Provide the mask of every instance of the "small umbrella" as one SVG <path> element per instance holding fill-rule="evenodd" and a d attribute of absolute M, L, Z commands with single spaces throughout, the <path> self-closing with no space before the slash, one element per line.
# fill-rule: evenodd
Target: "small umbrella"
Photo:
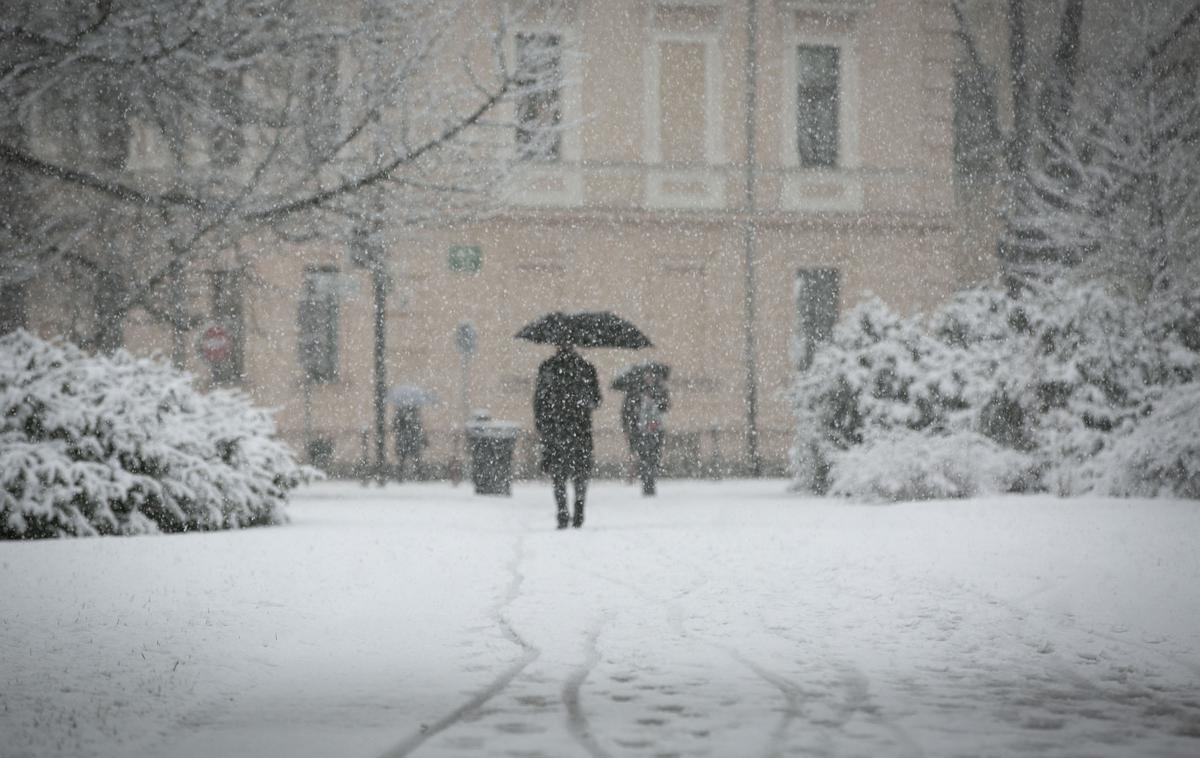
<path fill-rule="evenodd" d="M 523 327 L 514 337 L 540 343 L 555 344 L 567 343 L 581 347 L 606 347 L 636 349 L 652 346 L 644 333 L 630 322 L 609 311 L 568 313 L 556 312 L 544 315 Z"/>
<path fill-rule="evenodd" d="M 418 407 L 437 403 L 437 395 L 433 391 L 414 385 L 397 385 L 390 388 L 387 394 L 387 398 L 390 403 L 399 406 Z"/>
<path fill-rule="evenodd" d="M 645 375 L 650 374 L 663 381 L 667 380 L 670 375 L 670 366 L 656 361 L 645 361 L 628 366 L 616 376 L 610 385 L 613 390 L 628 391 L 637 387 L 641 384 Z"/>

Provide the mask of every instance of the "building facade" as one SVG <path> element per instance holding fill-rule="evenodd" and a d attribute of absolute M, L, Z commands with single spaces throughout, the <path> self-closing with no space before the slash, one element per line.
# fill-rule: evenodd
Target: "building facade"
<path fill-rule="evenodd" d="M 950 0 L 571 0 L 551 14 L 528 13 L 509 31 L 514 61 L 537 49 L 536 65 L 554 67 L 553 86 L 509 104 L 516 164 L 497 209 L 482 219 L 450 216 L 393 234 L 387 250 L 384 368 L 387 385 L 421 385 L 439 400 L 424 409 L 429 475 L 451 473 L 463 452 L 462 424 L 474 408 L 519 425 L 518 474 L 533 474 L 536 456 L 531 403 L 536 366 L 552 349 L 513 339 L 520 326 L 550 310 L 612 310 L 639 325 L 655 344 L 648 351 L 590 350 L 604 386 L 629 363 L 652 358 L 672 366 L 667 469 L 679 475 L 784 473 L 793 431 L 787 389 L 840 312 L 873 295 L 905 313 L 927 308 L 992 272 L 991 240 L 966 233 L 954 184 L 953 71 L 959 48 Z M 276 413 L 281 435 L 333 470 L 348 471 L 374 459 L 375 379 L 372 278 L 345 245 L 271 242 L 273 253 L 253 256 L 251 267 L 197 272 L 191 296 L 229 345 L 201 357 L 204 327 L 193 332 L 186 363 L 205 383 L 240 386 Z M 620 394 L 608 389 L 595 419 L 600 474 L 623 473 L 628 459 L 619 424 Z M 133 315 L 125 329 L 125 344 L 136 351 L 170 350 L 170 339 L 153 320 Z M 55 309 L 43 308 L 32 317 L 38 331 L 57 331 Z M 562 127 L 550 140 L 536 136 L 546 122 Z M 469 353 L 461 349 L 464 328 L 475 335 Z"/>

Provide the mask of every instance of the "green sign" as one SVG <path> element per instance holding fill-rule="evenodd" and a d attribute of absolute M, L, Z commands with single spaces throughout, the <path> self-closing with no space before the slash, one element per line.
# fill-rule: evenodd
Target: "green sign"
<path fill-rule="evenodd" d="M 473 274 L 478 273 L 482 266 L 482 251 L 479 245 L 455 245 L 450 247 L 448 260 L 450 271 Z"/>

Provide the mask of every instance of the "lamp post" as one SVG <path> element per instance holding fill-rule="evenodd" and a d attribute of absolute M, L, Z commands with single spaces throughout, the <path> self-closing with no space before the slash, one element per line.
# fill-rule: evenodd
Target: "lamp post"
<path fill-rule="evenodd" d="M 470 363 L 477 346 L 477 333 L 473 324 L 469 321 L 463 321 L 457 327 L 455 333 L 455 345 L 460 356 L 461 378 L 461 388 L 460 392 L 461 404 L 462 435 L 461 444 L 455 447 L 463 454 L 463 463 L 456 469 L 461 472 L 466 468 L 465 462 L 472 460 L 467 449 L 466 425 L 470 419 L 469 389 L 470 385 Z"/>
<path fill-rule="evenodd" d="M 388 286 L 383 247 L 366 228 L 360 227 L 355 231 L 352 249 L 355 263 L 367 269 L 371 278 L 372 294 L 373 346 L 373 396 L 375 461 L 373 469 L 374 479 L 381 485 L 386 482 L 386 416 L 385 412 L 386 390 L 386 297 Z"/>
<path fill-rule="evenodd" d="M 749 0 L 747 7 L 747 45 L 744 74 L 746 91 L 745 116 L 746 146 L 744 184 L 743 272 L 743 302 L 744 312 L 743 331 L 746 377 L 744 402 L 746 413 L 746 452 L 750 476 L 761 476 L 762 464 L 759 449 L 757 351 L 754 331 L 756 316 L 756 218 L 756 176 L 757 66 L 758 22 L 756 0 Z"/>

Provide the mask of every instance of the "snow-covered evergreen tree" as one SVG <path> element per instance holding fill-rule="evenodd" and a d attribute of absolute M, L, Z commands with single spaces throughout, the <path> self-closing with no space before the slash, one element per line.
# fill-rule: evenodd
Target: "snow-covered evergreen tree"
<path fill-rule="evenodd" d="M 1143 421 L 1118 438 L 1095 462 L 1093 490 L 1099 493 L 1123 496 L 1169 496 L 1200 499 L 1200 381 L 1163 389 L 1149 404 L 1149 411 Z"/>
<path fill-rule="evenodd" d="M 1093 68 L 1078 86 L 1065 111 L 1039 126 L 1035 139 L 1035 154 L 1017 194 L 1021 198 L 1010 221 L 1013 243 L 1044 254 L 1046 258 L 1077 263 L 1083 274 L 1120 285 L 1139 298 L 1184 283 L 1195 283 L 1200 275 L 1200 136 L 1200 89 L 1196 85 L 1195 53 L 1180 55 L 1174 48 L 1196 37 L 1195 30 L 1179 32 L 1179 24 L 1200 24 L 1193 3 L 1172 2 L 1129 4 L 1126 31 L 1119 39 L 1126 48 L 1106 57 L 1107 63 Z M 1184 42 L 1173 40 L 1182 33 Z"/>
<path fill-rule="evenodd" d="M 241 393 L 219 390 L 202 395 L 193 388 L 191 377 L 157 360 L 135 358 L 123 350 L 109 356 L 93 356 L 66 342 L 46 342 L 22 330 L 0 337 L 0 538 L 31 538 L 70 535 L 125 534 L 234 528 L 283 522 L 287 491 L 320 474 L 297 463 L 291 451 L 274 437 L 273 419 Z"/>

